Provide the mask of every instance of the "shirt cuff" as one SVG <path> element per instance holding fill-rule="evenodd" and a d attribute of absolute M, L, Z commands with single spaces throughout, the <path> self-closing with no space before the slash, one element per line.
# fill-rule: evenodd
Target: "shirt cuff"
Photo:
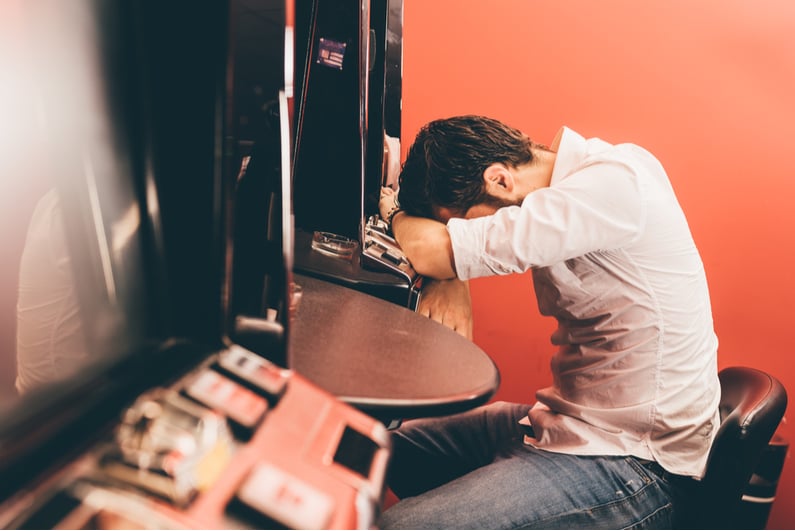
<path fill-rule="evenodd" d="M 457 277 L 461 280 L 466 280 L 495 274 L 484 262 L 485 236 L 485 228 L 488 221 L 487 217 L 473 219 L 451 218 L 446 225 L 450 237 Z"/>

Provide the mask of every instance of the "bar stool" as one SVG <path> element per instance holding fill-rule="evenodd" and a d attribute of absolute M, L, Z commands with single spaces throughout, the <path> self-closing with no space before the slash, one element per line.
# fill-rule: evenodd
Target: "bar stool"
<path fill-rule="evenodd" d="M 729 367 L 720 371 L 721 395 L 720 405 L 721 425 L 710 451 L 706 473 L 698 486 L 683 527 L 690 529 L 734 529 L 744 521 L 739 516 L 743 494 L 762 455 L 784 415 L 787 403 L 787 393 L 780 381 L 764 371 L 747 367 Z"/>

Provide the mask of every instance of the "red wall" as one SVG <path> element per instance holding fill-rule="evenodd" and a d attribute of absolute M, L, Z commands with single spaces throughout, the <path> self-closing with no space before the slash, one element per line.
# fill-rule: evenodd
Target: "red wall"
<path fill-rule="evenodd" d="M 524 0 L 404 0 L 403 153 L 421 125 L 431 119 L 465 113 L 487 114 L 522 129 L 537 141 L 548 144 L 563 124 L 587 136 L 597 136 L 612 142 L 632 141 L 653 151 L 664 164 L 680 199 L 706 266 L 720 346 L 719 366 L 749 365 L 768 370 L 781 379 L 795 400 L 795 351 L 788 332 L 795 329 L 795 275 L 792 271 L 795 242 L 795 4 L 789 0 L 656 0 L 645 2 L 626 0 L 543 2 Z M 550 334 L 554 324 L 538 316 L 529 275 L 473 280 L 475 341 L 499 363 L 503 381 L 497 399 L 533 401 L 534 390 L 549 383 Z M 790 456 L 786 462 L 768 527 L 795 529 L 795 466 Z M 784 424 L 779 431 L 789 442 L 795 440 L 792 425 Z"/>

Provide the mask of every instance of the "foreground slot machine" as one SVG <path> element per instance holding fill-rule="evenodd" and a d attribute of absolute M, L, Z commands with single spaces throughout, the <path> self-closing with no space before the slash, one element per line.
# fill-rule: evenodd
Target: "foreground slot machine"
<path fill-rule="evenodd" d="M 0 6 L 0 69 L 14 72 L 4 102 L 2 173 L 15 178 L 2 184 L 19 205 L 4 205 L 4 246 L 18 267 L 3 266 L 3 375 L 0 408 L 0 527 L 14 529 L 372 528 L 379 510 L 390 449 L 385 426 L 285 367 L 291 323 L 293 240 L 291 210 L 292 3 L 281 0 L 238 0 L 185 4 L 155 2 L 45 1 L 31 3 L 18 0 Z M 239 232 L 248 213 L 236 203 L 252 189 L 269 197 L 265 215 L 249 222 L 265 237 L 249 242 Z"/>

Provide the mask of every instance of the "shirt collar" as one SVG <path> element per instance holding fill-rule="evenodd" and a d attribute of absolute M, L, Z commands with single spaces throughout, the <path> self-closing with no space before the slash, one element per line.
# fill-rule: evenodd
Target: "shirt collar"
<path fill-rule="evenodd" d="M 551 150 L 556 152 L 556 157 L 550 182 L 551 185 L 571 174 L 576 168 L 580 166 L 583 159 L 585 158 L 587 149 L 587 142 L 584 137 L 565 126 L 558 131 L 551 146 Z"/>

